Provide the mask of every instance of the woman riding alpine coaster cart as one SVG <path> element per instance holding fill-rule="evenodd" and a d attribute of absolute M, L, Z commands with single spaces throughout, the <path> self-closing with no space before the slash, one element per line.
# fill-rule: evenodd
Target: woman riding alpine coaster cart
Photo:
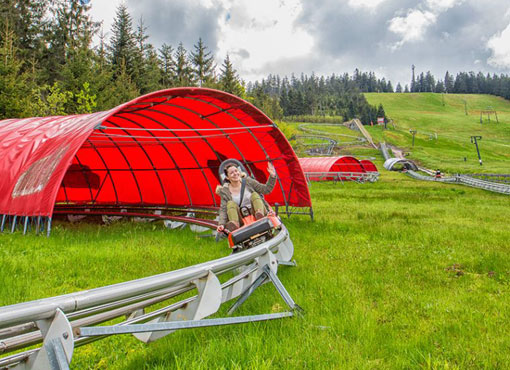
<path fill-rule="evenodd" d="M 224 184 L 217 187 L 216 191 L 221 200 L 217 232 L 222 232 L 229 235 L 229 242 L 234 251 L 251 247 L 272 237 L 272 231 L 281 224 L 270 207 L 261 195 L 272 193 L 276 183 L 276 171 L 272 164 L 268 163 L 267 169 L 269 176 L 266 184 L 262 184 L 256 180 L 248 176 L 241 170 L 242 164 L 236 160 L 230 159 L 223 162 L 220 168 L 220 176 L 224 178 Z"/>

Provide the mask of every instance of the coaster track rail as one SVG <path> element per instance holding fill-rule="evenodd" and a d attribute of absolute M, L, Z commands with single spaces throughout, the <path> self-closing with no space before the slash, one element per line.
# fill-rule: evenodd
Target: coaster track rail
<path fill-rule="evenodd" d="M 213 319 L 206 325 L 217 325 L 234 324 L 289 317 L 300 311 L 299 307 L 292 299 L 276 275 L 279 265 L 292 265 L 293 245 L 283 224 L 281 230 L 271 239 L 251 249 L 225 257 L 177 270 L 122 283 L 54 297 L 0 307 L 0 355 L 24 348 L 24 352 L 0 358 L 0 369 L 64 369 L 69 367 L 74 348 L 114 334 L 130 333 L 143 342 L 151 342 L 180 329 L 205 326 L 200 320 L 217 312 L 222 303 L 239 298 L 229 312 L 233 313 L 253 292 L 257 287 L 266 282 L 272 282 L 290 310 L 282 313 Z M 197 295 L 151 311 L 145 310 L 156 304 L 178 296 L 192 290 L 197 290 Z M 128 317 L 123 322 L 107 327 L 97 325 L 122 316 Z M 219 280 L 219 276 L 232 272 L 236 275 L 222 284 Z M 42 347 L 34 349 L 28 348 L 42 342 Z"/>

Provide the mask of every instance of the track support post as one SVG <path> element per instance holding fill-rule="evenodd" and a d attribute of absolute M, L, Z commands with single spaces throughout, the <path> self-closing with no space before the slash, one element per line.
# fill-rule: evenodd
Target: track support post
<path fill-rule="evenodd" d="M 245 291 L 228 311 L 228 315 L 233 314 L 247 299 L 253 292 L 267 280 L 271 281 L 284 301 L 288 305 L 292 312 L 297 312 L 301 313 L 303 312 L 302 308 L 297 305 L 294 301 L 273 270 L 267 264 L 262 267 L 262 272 L 259 276 L 246 291 Z"/>
<path fill-rule="evenodd" d="M 198 297 L 184 307 L 148 322 L 150 324 L 187 320 L 199 320 L 216 312 L 221 305 L 221 301 L 222 293 L 221 284 L 215 274 L 209 271 L 209 273 L 206 277 L 193 281 L 198 291 Z M 146 343 L 152 342 L 173 332 L 175 330 L 169 330 L 165 331 L 157 331 L 142 333 L 134 333 L 133 335 L 138 339 Z"/>
<path fill-rule="evenodd" d="M 37 321 L 37 324 L 43 334 L 44 339 L 42 348 L 31 356 L 26 363 L 20 363 L 14 369 L 39 370 L 67 370 L 71 361 L 74 349 L 74 339 L 71 325 L 63 312 L 59 308 L 52 319 Z"/>

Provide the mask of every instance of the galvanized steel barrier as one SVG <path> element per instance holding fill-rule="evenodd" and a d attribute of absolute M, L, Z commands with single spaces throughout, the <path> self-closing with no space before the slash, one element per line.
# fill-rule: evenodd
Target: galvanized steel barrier
<path fill-rule="evenodd" d="M 405 173 L 409 176 L 419 180 L 426 181 L 442 182 L 447 183 L 454 183 L 458 182 L 457 178 L 455 177 L 435 177 L 428 175 L 423 175 L 418 173 L 418 172 L 411 170 L 407 170 Z"/>
<path fill-rule="evenodd" d="M 305 177 L 309 185 L 313 181 L 324 181 L 322 180 L 331 181 L 341 181 L 339 182 L 348 181 L 355 181 L 359 183 L 370 182 L 376 182 L 379 176 L 379 172 L 305 172 Z"/>
<path fill-rule="evenodd" d="M 467 176 L 483 180 L 500 183 L 509 184 L 510 184 L 510 174 L 502 174 L 477 173 L 473 174 L 469 174 L 465 176 Z"/>
<path fill-rule="evenodd" d="M 498 193 L 510 195 L 510 185 L 488 181 L 473 178 L 469 176 L 465 175 L 459 175 L 461 174 L 457 175 L 456 174 L 457 182 L 472 187 L 478 188 Z"/>
<path fill-rule="evenodd" d="M 282 229 L 270 240 L 246 251 L 215 260 L 169 272 L 136 280 L 70 294 L 7 306 L 0 307 L 0 355 L 41 343 L 42 347 L 31 349 L 0 359 L 0 369 L 67 369 L 71 361 L 74 348 L 111 335 L 131 333 L 141 341 L 148 343 L 167 335 L 176 330 L 198 327 L 234 324 L 291 317 L 301 309 L 292 299 L 276 275 L 279 264 L 292 265 L 293 245 L 283 224 Z M 238 297 L 238 301 L 229 309 L 229 316 L 249 297 L 257 287 L 268 281 L 272 282 L 290 309 L 286 312 L 258 315 L 200 320 L 217 312 L 221 304 Z M 196 289 L 197 295 L 148 312 L 147 308 Z M 108 326 L 93 326 L 123 316 L 128 317 L 123 322 Z M 218 277 L 229 272 L 234 272 L 234 276 L 221 284 Z"/>

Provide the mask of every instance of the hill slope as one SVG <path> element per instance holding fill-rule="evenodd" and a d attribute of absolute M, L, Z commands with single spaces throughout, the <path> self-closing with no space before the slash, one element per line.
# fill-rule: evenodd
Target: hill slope
<path fill-rule="evenodd" d="M 383 104 L 386 114 L 394 120 L 395 128 L 390 125 L 388 130 L 382 130 L 382 127 L 368 127 L 369 131 L 376 141 L 384 141 L 402 148 L 409 153 L 409 158 L 429 168 L 436 168 L 453 173 L 472 173 L 477 172 L 510 173 L 510 101 L 487 95 L 475 95 L 420 93 L 405 94 L 393 93 L 366 93 L 365 95 L 370 104 Z M 479 166 L 475 145 L 471 143 L 470 137 L 475 135 L 483 137 L 479 144 L 484 166 Z M 480 112 L 489 108 L 496 110 L 499 123 L 495 122 L 495 116 L 491 115 L 490 124 L 485 114 L 480 125 Z M 409 129 L 416 130 L 415 145 L 412 148 L 412 138 Z"/>

